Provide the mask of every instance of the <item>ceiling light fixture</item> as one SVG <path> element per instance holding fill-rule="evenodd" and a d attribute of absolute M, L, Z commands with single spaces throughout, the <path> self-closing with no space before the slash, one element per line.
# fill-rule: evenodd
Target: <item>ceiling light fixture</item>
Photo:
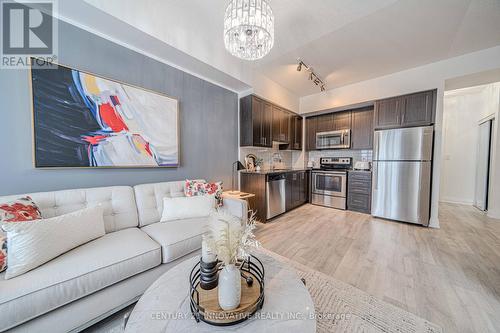
<path fill-rule="evenodd" d="M 319 85 L 322 92 L 326 91 L 325 84 L 319 76 L 314 72 L 313 68 L 307 65 L 300 59 L 301 58 L 297 59 L 298 62 L 297 71 L 301 71 L 304 66 L 309 74 L 309 80 L 313 81 L 316 86 L 318 86 Z"/>
<path fill-rule="evenodd" d="M 244 60 L 256 60 L 262 58 L 269 53 L 274 44 L 274 16 L 271 8 L 267 0 L 231 0 L 226 8 L 224 18 L 224 41 L 226 49 L 233 55 Z"/>

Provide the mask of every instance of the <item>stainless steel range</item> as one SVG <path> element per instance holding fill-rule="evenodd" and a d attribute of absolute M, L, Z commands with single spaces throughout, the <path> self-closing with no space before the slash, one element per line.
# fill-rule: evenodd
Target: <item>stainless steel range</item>
<path fill-rule="evenodd" d="M 346 210 L 347 182 L 347 170 L 352 167 L 352 159 L 349 157 L 333 158 L 335 157 L 326 157 L 324 158 L 320 158 L 320 169 L 312 169 L 311 192 L 311 203 L 318 205 L 341 209 Z"/>

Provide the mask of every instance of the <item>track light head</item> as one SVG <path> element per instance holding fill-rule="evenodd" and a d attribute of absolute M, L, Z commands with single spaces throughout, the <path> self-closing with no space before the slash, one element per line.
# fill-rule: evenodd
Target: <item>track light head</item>
<path fill-rule="evenodd" d="M 297 68 L 298 73 L 302 70 L 303 66 L 308 74 L 309 72 L 309 80 L 311 80 L 316 86 L 320 86 L 321 90 L 321 91 L 325 91 L 324 83 L 316 73 L 315 73 L 313 68 L 309 66 L 305 63 L 299 58 L 297 58 L 297 64 L 298 62 Z"/>

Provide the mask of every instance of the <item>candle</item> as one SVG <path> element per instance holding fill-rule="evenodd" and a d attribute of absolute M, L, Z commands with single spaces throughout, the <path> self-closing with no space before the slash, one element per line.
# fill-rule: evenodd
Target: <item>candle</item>
<path fill-rule="evenodd" d="M 202 261 L 206 263 L 211 263 L 217 260 L 215 254 L 212 253 L 208 247 L 207 243 L 204 238 L 202 241 Z"/>

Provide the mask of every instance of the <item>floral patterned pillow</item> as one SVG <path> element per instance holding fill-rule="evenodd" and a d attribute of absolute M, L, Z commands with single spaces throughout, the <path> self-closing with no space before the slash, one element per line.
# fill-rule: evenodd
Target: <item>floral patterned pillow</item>
<path fill-rule="evenodd" d="M 191 196 L 214 195 L 216 200 L 216 204 L 219 208 L 223 205 L 222 193 L 223 191 L 222 182 L 217 182 L 211 183 L 203 181 L 193 180 L 186 180 L 185 187 L 184 191 L 186 196 L 191 197 Z"/>
<path fill-rule="evenodd" d="M 28 196 L 26 196 L 4 204 L 0 204 L 0 228 L 1 230 L 1 224 L 6 223 L 22 222 L 42 219 L 41 213 L 34 201 Z M 7 267 L 7 240 L 5 234 L 0 230 L 0 272 L 4 271 Z"/>
<path fill-rule="evenodd" d="M 0 230 L 0 272 L 4 271 L 7 267 L 7 244 L 6 237 Z"/>

